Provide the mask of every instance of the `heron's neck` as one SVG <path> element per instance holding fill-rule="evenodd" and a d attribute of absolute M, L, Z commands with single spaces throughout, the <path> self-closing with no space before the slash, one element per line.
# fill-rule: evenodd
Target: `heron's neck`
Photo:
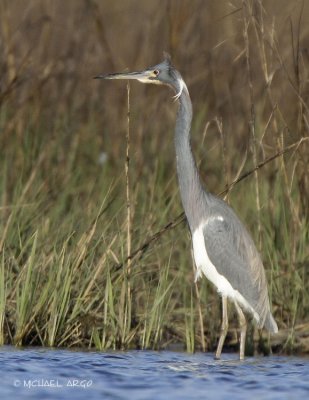
<path fill-rule="evenodd" d="M 199 204 L 202 204 L 203 190 L 199 175 L 192 152 L 190 141 L 190 132 L 192 117 L 192 105 L 188 91 L 186 86 L 185 86 L 179 99 L 179 103 L 180 103 L 177 115 L 175 134 L 175 141 L 176 155 L 177 169 L 181 198 L 191 231 L 195 229 L 200 221 L 200 217 L 198 214 L 198 210 L 200 210 Z"/>

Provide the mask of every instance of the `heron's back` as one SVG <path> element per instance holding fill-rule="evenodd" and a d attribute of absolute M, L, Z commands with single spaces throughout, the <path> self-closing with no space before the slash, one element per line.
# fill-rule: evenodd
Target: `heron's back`
<path fill-rule="evenodd" d="M 271 332 L 277 332 L 278 329 L 270 311 L 267 282 L 263 265 L 261 258 L 252 239 L 247 230 L 234 212 L 225 202 L 218 198 L 207 193 L 204 204 L 203 214 L 199 218 L 201 222 L 198 226 L 192 227 L 193 247 L 195 250 L 195 258 L 198 269 L 201 262 L 201 257 L 197 255 L 198 251 L 200 255 L 203 253 L 204 261 L 204 265 L 201 269 L 210 280 L 217 286 L 220 292 L 220 285 L 225 288 L 228 296 L 232 298 L 229 283 L 234 291 L 234 299 L 254 315 L 260 328 L 264 327 Z M 209 275 L 211 268 L 211 263 L 214 267 L 218 276 L 210 278 Z M 206 255 L 203 251 L 201 238 L 203 238 Z M 197 250 L 197 242 L 200 250 Z M 244 302 L 240 301 L 243 297 Z M 237 299 L 239 293 L 240 297 Z"/>

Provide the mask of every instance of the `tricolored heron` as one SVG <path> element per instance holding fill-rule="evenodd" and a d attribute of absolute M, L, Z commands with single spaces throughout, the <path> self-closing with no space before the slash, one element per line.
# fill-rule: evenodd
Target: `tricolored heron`
<path fill-rule="evenodd" d="M 162 84 L 170 86 L 175 92 L 175 97 L 179 102 L 175 132 L 175 142 L 177 169 L 181 197 L 183 206 L 191 232 L 193 251 L 196 267 L 196 280 L 204 274 L 216 287 L 218 292 L 222 297 L 222 321 L 221 332 L 215 356 L 216 360 L 220 358 L 228 327 L 227 304 L 227 298 L 234 303 L 238 315 L 240 326 L 240 359 L 244 359 L 247 324 L 243 311 L 252 315 L 257 324 L 258 328 L 266 328 L 271 334 L 279 331 L 270 309 L 267 284 L 263 264 L 260 256 L 249 233 L 230 206 L 220 199 L 207 191 L 202 185 L 190 145 L 190 132 L 192 117 L 192 106 L 187 86 L 179 73 L 171 63 L 170 57 L 166 55 L 164 61 L 143 71 L 102 75 L 95 77 L 102 79 L 133 79 L 145 83 Z"/>

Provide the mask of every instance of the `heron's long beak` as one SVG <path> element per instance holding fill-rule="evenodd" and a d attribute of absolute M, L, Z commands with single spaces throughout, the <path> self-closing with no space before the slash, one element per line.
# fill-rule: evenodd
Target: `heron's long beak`
<path fill-rule="evenodd" d="M 110 79 L 133 80 L 131 79 L 137 80 L 141 82 L 147 83 L 151 83 L 153 78 L 154 78 L 153 72 L 151 71 L 146 70 L 146 71 L 133 72 L 123 73 L 115 73 L 103 75 L 100 75 L 93 78 L 96 79 Z"/>

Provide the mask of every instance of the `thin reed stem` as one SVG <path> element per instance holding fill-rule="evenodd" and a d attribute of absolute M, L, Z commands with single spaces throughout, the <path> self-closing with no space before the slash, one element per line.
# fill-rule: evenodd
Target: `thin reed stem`
<path fill-rule="evenodd" d="M 131 204 L 130 181 L 130 176 L 129 172 L 130 162 L 130 85 L 127 81 L 127 119 L 126 142 L 126 154 L 125 167 L 126 189 L 126 199 L 127 221 L 127 262 L 125 275 L 125 279 L 127 287 L 127 295 L 125 307 L 126 310 L 125 315 L 126 321 L 125 325 L 126 327 L 125 332 L 129 333 L 131 325 L 131 311 L 132 313 L 131 305 L 132 307 L 131 298 L 131 284 L 130 280 L 131 270 L 131 264 L 132 260 L 128 257 L 131 253 L 132 244 L 131 231 L 132 230 L 131 223 L 132 216 L 131 213 Z"/>
<path fill-rule="evenodd" d="M 257 142 L 255 124 L 256 126 L 255 108 L 253 88 L 253 83 L 251 65 L 250 55 L 249 34 L 249 27 L 251 22 L 252 16 L 252 10 L 247 0 L 243 0 L 243 14 L 244 28 L 243 32 L 245 44 L 246 65 L 247 69 L 249 91 L 250 105 L 250 114 L 249 127 L 252 138 L 252 152 L 254 168 L 258 165 L 256 148 Z M 257 216 L 257 220 L 258 238 L 259 248 L 261 248 L 261 214 L 259 182 L 258 173 L 255 169 L 254 175 L 255 181 L 255 185 Z M 248 12 L 250 15 L 250 20 L 247 14 Z"/>
<path fill-rule="evenodd" d="M 130 178 L 129 174 L 130 158 L 130 85 L 128 81 L 127 86 L 127 120 L 126 143 L 126 158 L 125 165 L 126 187 L 126 194 L 127 216 L 127 256 L 131 255 L 131 209 L 130 186 Z M 127 269 L 128 275 L 130 275 L 131 261 L 130 257 L 127 260 Z"/>

